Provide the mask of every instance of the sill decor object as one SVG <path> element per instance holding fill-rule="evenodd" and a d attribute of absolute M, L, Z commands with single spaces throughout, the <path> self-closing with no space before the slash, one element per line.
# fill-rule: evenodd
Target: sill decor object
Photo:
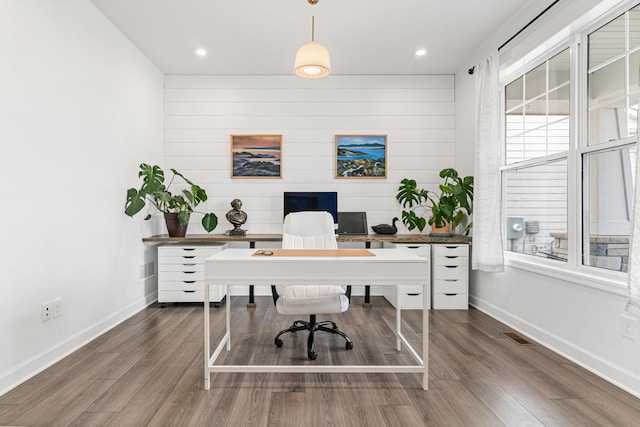
<path fill-rule="evenodd" d="M 387 135 L 375 134 L 362 134 L 360 135 L 336 135 L 336 178 L 386 178 L 387 142 Z"/>
<path fill-rule="evenodd" d="M 231 135 L 231 178 L 281 178 L 282 135 Z"/>

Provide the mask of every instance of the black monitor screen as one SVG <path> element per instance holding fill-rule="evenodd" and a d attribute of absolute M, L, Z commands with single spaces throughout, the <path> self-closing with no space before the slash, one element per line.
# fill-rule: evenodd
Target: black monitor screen
<path fill-rule="evenodd" d="M 337 192 L 284 192 L 284 217 L 291 212 L 310 211 L 326 211 L 330 213 L 334 220 L 334 224 L 338 224 Z"/>

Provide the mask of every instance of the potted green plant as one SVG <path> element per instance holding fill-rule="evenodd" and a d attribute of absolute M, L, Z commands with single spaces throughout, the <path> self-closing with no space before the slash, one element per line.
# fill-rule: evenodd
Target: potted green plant
<path fill-rule="evenodd" d="M 396 198 L 403 208 L 410 208 L 402 211 L 402 221 L 409 231 L 417 228 L 422 233 L 427 223 L 432 227 L 431 236 L 451 236 L 453 229 L 460 225 L 465 217 L 472 214 L 473 192 L 474 180 L 472 176 L 460 177 L 458 172 L 452 168 L 447 168 L 440 171 L 439 176 L 445 180 L 439 186 L 440 193 L 418 188 L 415 180 L 406 178 L 402 180 L 397 192 Z M 470 222 L 463 231 L 466 236 L 474 224 Z M 431 215 L 428 220 L 423 216 L 430 210 Z"/>
<path fill-rule="evenodd" d="M 138 175 L 143 180 L 139 189 L 132 188 L 128 189 L 124 213 L 132 217 L 142 210 L 148 203 L 158 212 L 153 212 L 149 210 L 145 220 L 149 220 L 153 213 L 163 213 L 166 221 L 168 232 L 171 237 L 184 237 L 191 213 L 195 212 L 194 208 L 207 199 L 206 191 L 186 178 L 180 173 L 174 169 L 170 169 L 173 174 L 169 183 L 165 187 L 165 173 L 157 164 L 153 166 L 142 163 Z M 202 226 L 208 232 L 214 231 L 218 223 L 218 217 L 213 213 L 204 213 L 202 220 Z M 177 194 L 171 194 L 170 188 L 176 176 L 181 178 L 185 183 L 189 185 L 189 189 L 183 189 Z"/>

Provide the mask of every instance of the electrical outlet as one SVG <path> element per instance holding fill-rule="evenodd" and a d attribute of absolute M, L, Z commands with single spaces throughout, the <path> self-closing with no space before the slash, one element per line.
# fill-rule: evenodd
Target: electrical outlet
<path fill-rule="evenodd" d="M 61 298 L 57 298 L 52 301 L 53 305 L 53 318 L 57 318 L 58 317 L 62 314 L 61 311 Z"/>
<path fill-rule="evenodd" d="M 49 301 L 42 304 L 41 309 L 41 316 L 42 322 L 46 322 L 52 319 L 52 302 Z"/>
<path fill-rule="evenodd" d="M 635 340 L 636 332 L 636 318 L 628 315 L 623 314 L 621 320 L 621 334 L 622 336 L 631 340 Z"/>

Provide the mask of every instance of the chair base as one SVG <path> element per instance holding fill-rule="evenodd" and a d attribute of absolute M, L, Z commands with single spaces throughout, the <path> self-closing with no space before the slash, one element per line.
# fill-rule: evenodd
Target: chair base
<path fill-rule="evenodd" d="M 315 331 L 322 331 L 340 335 L 346 340 L 346 349 L 349 350 L 353 348 L 353 343 L 347 335 L 338 329 L 336 322 L 328 321 L 316 322 L 316 315 L 310 315 L 310 321 L 297 320 L 293 322 L 292 326 L 279 332 L 276 336 L 274 340 L 276 347 L 283 347 L 283 342 L 280 338 L 281 335 L 290 332 L 295 332 L 303 330 L 309 331 L 309 334 L 307 342 L 307 354 L 309 359 L 314 360 L 317 358 L 317 354 L 314 350 L 314 335 Z M 331 328 L 326 326 L 331 325 Z"/>

